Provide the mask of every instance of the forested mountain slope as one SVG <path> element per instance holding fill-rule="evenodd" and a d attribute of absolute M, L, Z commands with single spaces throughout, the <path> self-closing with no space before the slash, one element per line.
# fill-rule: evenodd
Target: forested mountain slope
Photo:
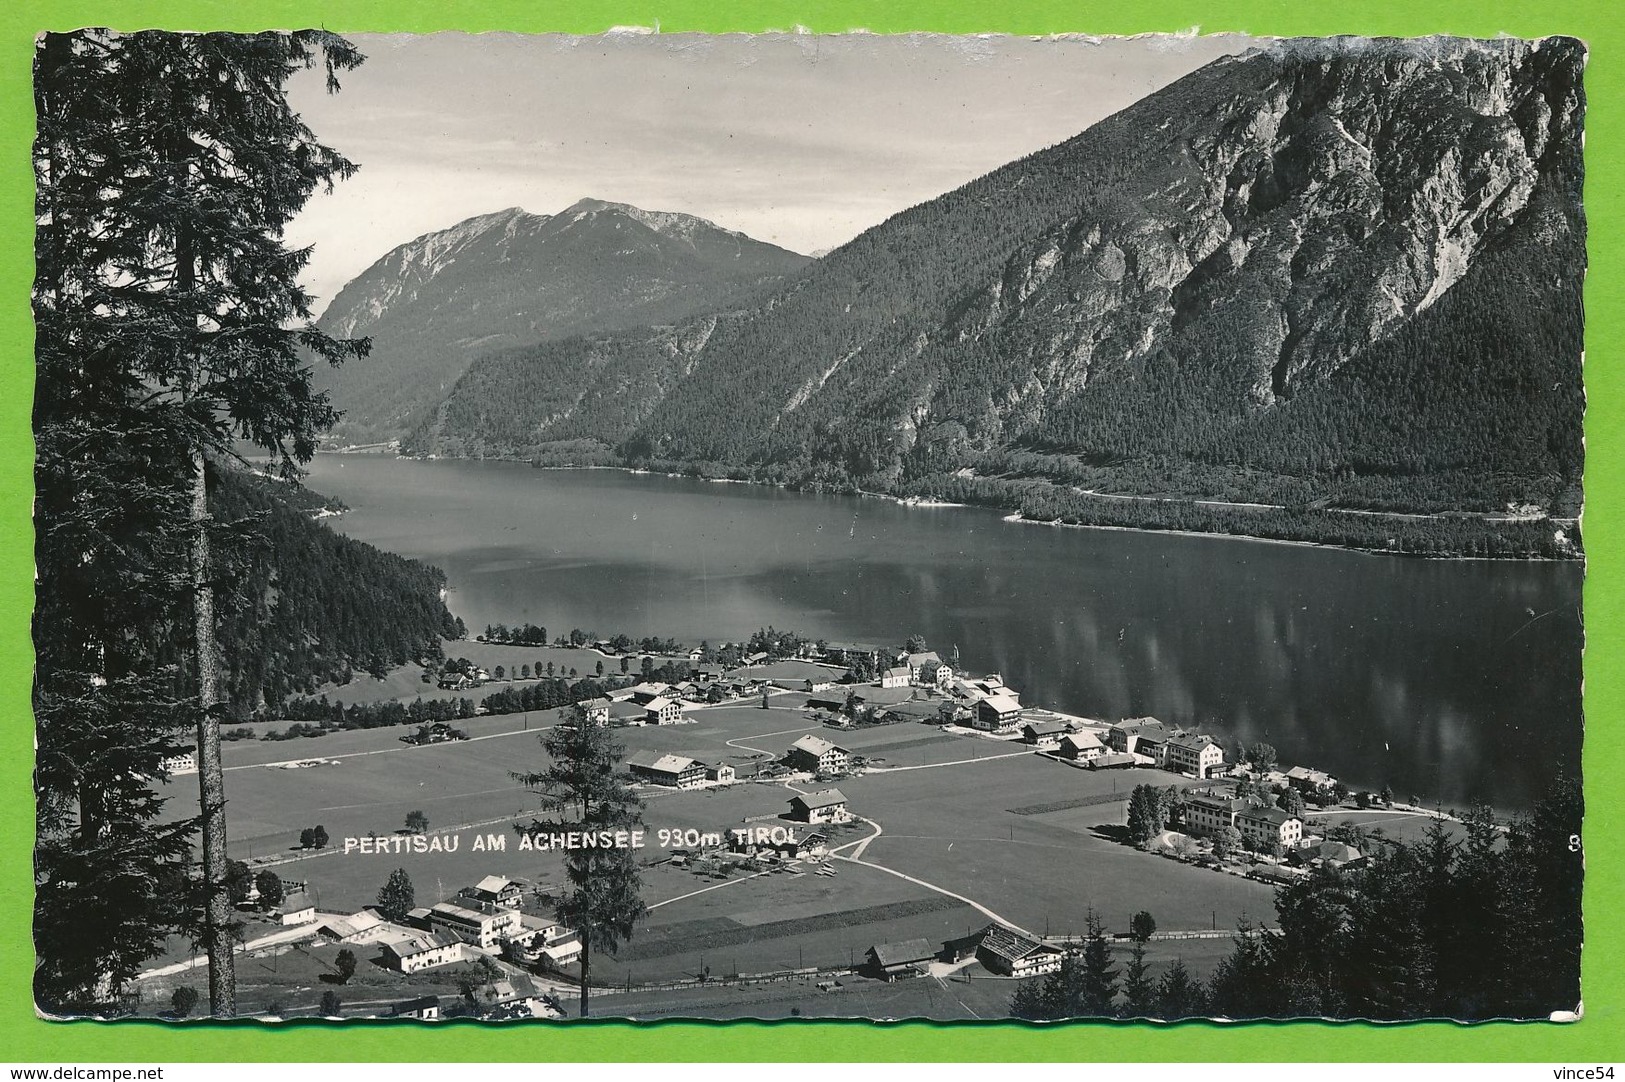
<path fill-rule="evenodd" d="M 1572 41 L 1291 41 L 1211 64 L 1061 144 L 1011 164 L 869 230 L 748 311 L 719 313 L 672 331 L 564 341 L 481 360 L 406 444 L 412 449 L 546 457 L 554 441 L 596 438 L 628 459 L 763 479 L 1027 505 L 1032 483 L 1052 484 L 1047 514 L 1063 518 L 1093 490 L 1253 500 L 1288 506 L 1493 511 L 1512 505 L 1574 515 L 1581 467 L 1581 45 Z M 613 372 L 610 385 L 566 373 Z"/>
<path fill-rule="evenodd" d="M 232 562 L 231 593 L 222 599 L 220 637 L 232 707 L 242 717 L 279 702 L 290 693 L 307 693 L 323 682 L 348 680 L 352 669 L 380 673 L 408 661 L 440 657 L 440 639 L 462 637 L 462 628 L 443 603 L 444 575 L 440 570 L 342 536 L 314 517 L 324 500 L 305 489 L 231 470 L 218 471 L 211 490 L 211 512 L 218 521 L 236 526 L 241 538 L 222 549 Z"/>
<path fill-rule="evenodd" d="M 672 322 L 726 303 L 733 295 L 776 285 L 808 262 L 807 258 L 694 217 L 585 198 L 557 215 L 535 215 L 516 208 L 477 217 L 400 245 L 345 287 L 322 316 L 320 327 L 337 337 L 372 337 L 373 353 L 336 369 L 317 365 L 314 380 L 346 414 L 332 435 L 341 442 L 367 442 L 399 437 L 443 396 L 477 353 L 558 336 Z"/>

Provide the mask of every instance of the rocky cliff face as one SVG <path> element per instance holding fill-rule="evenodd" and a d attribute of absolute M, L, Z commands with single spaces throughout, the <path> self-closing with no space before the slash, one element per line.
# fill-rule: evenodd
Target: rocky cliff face
<path fill-rule="evenodd" d="M 347 414 L 336 433 L 341 439 L 364 440 L 400 436 L 445 394 L 475 356 L 484 351 L 566 335 L 678 320 L 725 302 L 736 293 L 778 284 L 809 260 L 691 216 L 586 199 L 556 215 L 535 215 L 516 208 L 468 219 L 451 228 L 421 236 L 391 251 L 342 290 L 321 318 L 324 329 L 341 337 L 373 337 L 373 355 L 337 370 L 319 368 L 315 377 Z"/>
<path fill-rule="evenodd" d="M 857 484 L 896 491 L 930 490 L 932 478 L 1008 469 L 1011 452 L 1044 459 L 1044 476 L 1125 485 L 1181 473 L 1202 493 L 1436 506 L 1554 500 L 1578 481 L 1580 458 L 1579 290 L 1585 261 L 1579 199 L 1582 47 L 1574 41 L 1289 41 L 1209 65 L 1075 137 L 901 214 L 837 249 L 753 309 L 717 322 L 653 403 L 599 435 L 638 457 L 707 463 L 772 479 Z M 508 425 L 515 454 L 551 437 L 549 426 Z"/>
<path fill-rule="evenodd" d="M 1050 332 L 1029 347 L 1042 377 L 1037 383 L 1053 403 L 1156 349 L 1177 348 L 1184 333 L 1215 323 L 1246 326 L 1245 353 L 1232 360 L 1246 405 L 1264 408 L 1325 377 L 1396 326 L 1432 305 L 1527 208 L 1553 147 L 1573 147 L 1579 122 L 1578 82 L 1549 83 L 1553 67 L 1573 64 L 1573 50 L 1559 44 L 1454 41 L 1401 45 L 1368 42 L 1282 43 L 1264 54 L 1224 63 L 1274 70 L 1255 92 L 1214 103 L 1204 128 L 1152 155 L 1156 174 L 1131 178 L 1132 201 L 1116 199 L 1107 213 L 1087 204 L 1030 241 L 982 288 L 950 330 L 961 337 L 988 334 L 1015 324 L 1037 322 Z"/>

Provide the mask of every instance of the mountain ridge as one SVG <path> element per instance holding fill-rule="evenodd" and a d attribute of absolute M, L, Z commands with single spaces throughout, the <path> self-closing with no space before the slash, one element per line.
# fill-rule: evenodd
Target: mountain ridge
<path fill-rule="evenodd" d="M 587 197 L 556 214 L 532 214 L 517 206 L 472 217 L 397 245 L 339 291 L 317 324 L 339 338 L 372 337 L 373 354 L 337 369 L 317 365 L 312 380 L 346 415 L 331 435 L 335 441 L 378 441 L 402 434 L 426 414 L 480 351 L 563 335 L 677 321 L 786 279 L 810 260 L 688 214 L 649 211 Z"/>
<path fill-rule="evenodd" d="M 409 451 L 558 459 L 557 441 L 592 441 L 621 460 L 772 482 L 964 499 L 1028 509 L 1040 481 L 1045 515 L 1101 518 L 1092 491 L 1236 499 L 1307 508 L 1495 512 L 1509 505 L 1566 517 L 1577 507 L 1581 459 L 1580 289 L 1584 258 L 1580 193 L 1583 45 L 1559 39 L 1286 42 L 1213 62 L 1069 139 L 898 214 L 830 253 L 755 304 L 662 331 L 570 338 L 485 356 L 404 443 Z M 588 373 L 609 370 L 633 393 L 594 403 Z M 542 371 L 569 408 L 510 392 Z M 1446 407 L 1457 401 L 1474 422 L 1461 424 Z M 1406 333 L 1425 323 L 1431 342 Z"/>

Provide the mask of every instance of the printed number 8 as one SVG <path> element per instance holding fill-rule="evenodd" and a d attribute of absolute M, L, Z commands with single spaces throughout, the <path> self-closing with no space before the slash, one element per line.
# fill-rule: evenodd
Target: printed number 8
<path fill-rule="evenodd" d="M 1570 852 L 1579 852 L 1581 845 L 1581 840 L 1579 834 L 1570 834 L 1568 842 L 1568 848 Z"/>

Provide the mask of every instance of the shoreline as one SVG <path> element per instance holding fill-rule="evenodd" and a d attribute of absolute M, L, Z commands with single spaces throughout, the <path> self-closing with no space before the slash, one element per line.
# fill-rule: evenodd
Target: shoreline
<path fill-rule="evenodd" d="M 1006 508 L 941 500 L 928 497 L 909 497 L 858 489 L 847 490 L 833 489 L 830 494 L 879 499 L 910 509 L 959 509 L 1001 512 L 1004 523 L 1232 540 L 1308 548 L 1370 556 L 1446 561 L 1499 563 L 1586 564 L 1584 553 L 1569 558 L 1534 555 L 1485 556 L 1403 551 L 1217 531 L 1085 523 L 1032 519 Z M 496 456 L 474 458 L 394 453 L 393 458 L 415 461 L 480 462 L 503 462 L 548 471 L 608 470 L 636 476 L 654 476 L 716 484 L 748 485 L 768 489 L 809 494 L 809 490 L 778 482 L 706 476 L 617 465 L 540 465 L 518 458 Z M 391 454 L 387 451 L 330 450 L 320 454 Z M 1151 497 L 1129 497 L 1135 499 L 1155 499 Z M 1371 515 L 1384 513 L 1361 511 Z"/>
<path fill-rule="evenodd" d="M 1174 535 L 1300 547 L 1348 553 L 1364 556 L 1459 562 L 1566 564 L 1573 563 L 1585 566 L 1584 556 L 1570 559 L 1529 556 L 1492 557 L 1406 552 L 1341 545 L 1322 542 L 1267 537 L 1255 535 L 1160 528 L 1120 526 L 1024 518 L 1020 512 L 1012 512 L 1001 519 L 1007 523 L 1047 527 Z"/>

